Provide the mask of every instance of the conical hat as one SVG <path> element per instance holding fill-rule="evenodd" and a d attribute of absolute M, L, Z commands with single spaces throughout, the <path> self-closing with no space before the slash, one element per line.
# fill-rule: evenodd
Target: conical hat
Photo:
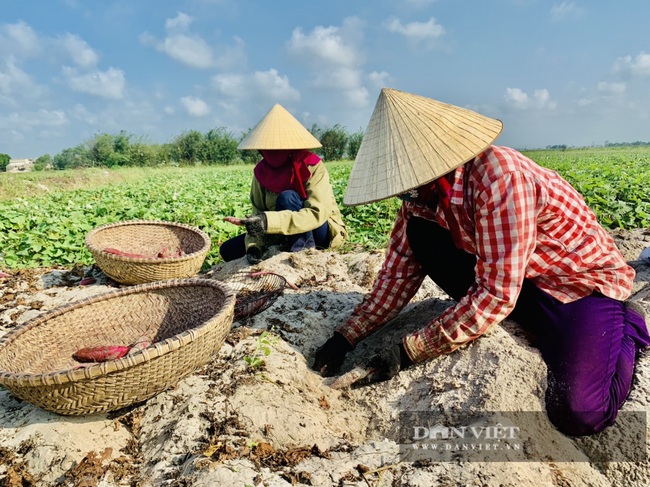
<path fill-rule="evenodd" d="M 343 204 L 350 206 L 369 203 L 400 194 L 434 180 L 460 166 L 488 148 L 502 131 L 502 122 L 456 106 L 384 87 L 380 94 L 355 160 L 349 179 Z"/>
<path fill-rule="evenodd" d="M 279 104 L 275 104 L 273 108 L 269 111 L 255 127 L 239 144 L 237 149 L 244 150 L 301 149 L 317 148 L 322 146 L 320 142 L 294 117 L 284 108 Z"/>

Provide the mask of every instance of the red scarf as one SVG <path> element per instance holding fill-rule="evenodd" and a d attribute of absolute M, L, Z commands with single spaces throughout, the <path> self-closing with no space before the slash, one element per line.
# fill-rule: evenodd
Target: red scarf
<path fill-rule="evenodd" d="M 263 158 L 254 168 L 255 177 L 264 188 L 278 194 L 286 190 L 295 190 L 304 200 L 307 197 L 304 185 L 311 175 L 308 166 L 317 165 L 321 160 L 316 154 L 303 149 L 297 150 L 260 150 Z"/>
<path fill-rule="evenodd" d="M 461 235 L 459 225 L 454 216 L 451 210 L 450 199 L 450 194 L 453 187 L 444 175 L 435 181 L 435 185 L 438 191 L 439 199 L 438 203 L 445 216 L 453 242 L 457 248 L 462 249 L 462 245 L 460 239 Z"/>

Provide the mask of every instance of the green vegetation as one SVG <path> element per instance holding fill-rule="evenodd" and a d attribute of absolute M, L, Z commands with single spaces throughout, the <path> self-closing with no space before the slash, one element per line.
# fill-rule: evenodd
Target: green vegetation
<path fill-rule="evenodd" d="M 556 170 L 582 194 L 586 202 L 596 213 L 602 225 L 608 228 L 641 228 L 650 227 L 650 146 L 635 146 L 619 147 L 615 146 L 610 148 L 557 151 L 533 151 L 525 153 L 541 165 Z"/>
<path fill-rule="evenodd" d="M 252 354 L 243 357 L 244 360 L 249 367 L 256 370 L 264 368 L 266 364 L 264 357 L 268 357 L 271 353 L 272 349 L 279 341 L 280 337 L 272 335 L 270 332 L 265 330 L 258 336 L 255 348 Z"/>
<path fill-rule="evenodd" d="M 218 246 L 225 240 L 240 233 L 240 228 L 222 221 L 223 216 L 243 217 L 250 212 L 249 194 L 253 165 L 230 165 L 175 167 L 123 167 L 111 170 L 96 168 L 35 173 L 5 174 L 0 175 L 0 250 L 3 257 L 0 268 L 15 268 L 60 266 L 69 267 L 77 263 L 90 264 L 93 260 L 84 243 L 85 236 L 92 228 L 105 223 L 137 219 L 167 220 L 197 226 L 208 233 L 212 240 L 212 248 L 206 259 L 204 270 L 219 262 Z M 527 152 L 537 162 L 558 172 L 576 187 L 604 225 L 610 228 L 629 228 L 650 227 L 650 193 L 646 185 L 650 180 L 650 147 L 628 147 L 561 151 L 555 150 Z M 341 252 L 385 248 L 399 203 L 395 198 L 368 205 L 344 207 L 342 202 L 353 161 L 327 162 L 335 195 L 350 232 L 350 239 Z"/>
<path fill-rule="evenodd" d="M 344 128 L 337 124 L 333 127 L 325 130 L 321 129 L 316 125 L 312 126 L 311 133 L 321 142 L 322 147 L 315 150 L 325 161 L 330 161 L 341 160 L 345 155 L 348 142 L 348 136 Z"/>
<path fill-rule="evenodd" d="M 10 160 L 11 159 L 9 155 L 5 154 L 0 154 L 0 171 L 5 171 L 8 164 L 9 164 Z"/>
<path fill-rule="evenodd" d="M 246 134 L 238 138 L 224 128 L 215 128 L 204 133 L 194 130 L 184 132 L 166 144 L 151 144 L 141 137 L 122 131 L 116 134 L 99 133 L 75 147 L 65 149 L 53 157 L 48 154 L 37 157 L 34 168 L 35 172 L 50 169 L 61 170 L 98 167 L 103 168 L 176 166 L 225 165 L 244 163 L 255 163 L 261 158 L 256 151 L 241 151 L 236 148 Z M 322 159 L 328 161 L 342 160 L 346 155 L 351 159 L 355 157 L 363 135 L 359 133 L 348 135 L 344 128 L 338 124 L 331 128 L 321 128 L 315 123 L 310 131 L 321 141 L 322 147 L 314 150 Z M 0 154 L 0 172 L 5 171 L 11 157 L 6 154 Z"/>

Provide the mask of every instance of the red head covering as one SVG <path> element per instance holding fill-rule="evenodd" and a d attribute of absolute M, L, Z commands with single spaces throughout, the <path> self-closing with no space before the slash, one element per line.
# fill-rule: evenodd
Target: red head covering
<path fill-rule="evenodd" d="M 264 158 L 254 167 L 254 174 L 257 179 L 264 188 L 278 194 L 286 190 L 295 190 L 303 199 L 307 197 L 304 185 L 309 178 L 311 173 L 307 166 L 316 165 L 321 161 L 317 155 L 307 150 L 301 149 L 293 150 L 259 150 Z"/>

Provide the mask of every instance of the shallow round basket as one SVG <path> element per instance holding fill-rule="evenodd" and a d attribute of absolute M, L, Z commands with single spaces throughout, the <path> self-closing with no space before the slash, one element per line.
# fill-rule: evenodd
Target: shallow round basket
<path fill-rule="evenodd" d="M 140 220 L 107 224 L 96 228 L 89 232 L 85 241 L 88 248 L 93 255 L 98 266 L 106 275 L 118 282 L 125 284 L 140 284 L 162 280 L 192 277 L 199 272 L 211 245 L 211 241 L 208 235 L 199 229 L 188 225 L 169 222 Z M 126 253 L 152 257 L 128 257 L 105 252 L 108 247 Z M 164 249 L 170 252 L 183 251 L 181 256 L 164 258 L 156 256 Z"/>
<path fill-rule="evenodd" d="M 105 293 L 57 308 L 17 327 L 0 340 L 0 384 L 22 399 L 44 409 L 63 415 L 81 415 L 114 410 L 145 400 L 165 390 L 210 361 L 221 347 L 232 326 L 235 298 L 234 292 L 226 284 L 206 279 L 182 279 L 133 286 Z M 149 337 L 152 343 L 149 347 L 115 360 L 82 366 L 71 357 L 81 348 L 109 345 L 128 346 L 144 336 Z"/>
<path fill-rule="evenodd" d="M 286 278 L 271 272 L 257 272 L 255 273 L 243 273 L 235 274 L 228 279 L 227 283 L 236 293 L 236 300 L 234 312 L 234 320 L 239 321 L 253 316 L 260 313 L 272 305 L 283 292 L 287 284 Z"/>

